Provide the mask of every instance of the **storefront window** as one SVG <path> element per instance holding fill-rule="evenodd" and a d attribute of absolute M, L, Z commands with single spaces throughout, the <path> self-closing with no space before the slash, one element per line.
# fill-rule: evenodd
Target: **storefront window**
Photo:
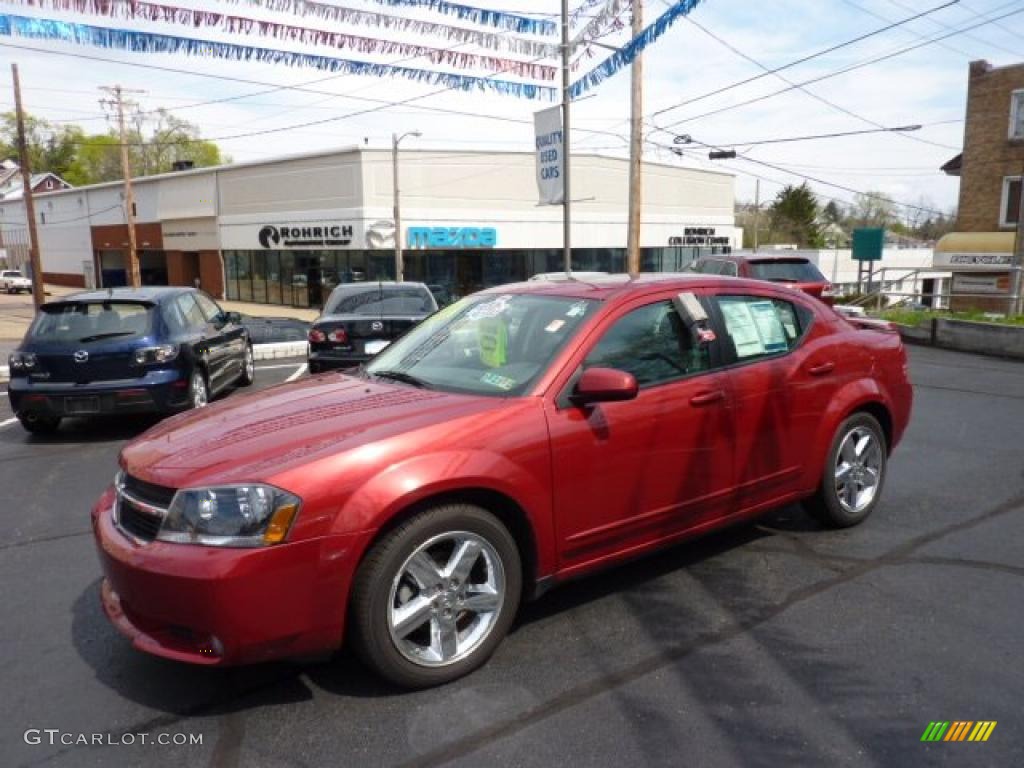
<path fill-rule="evenodd" d="M 243 301 L 252 301 L 253 292 L 252 294 L 251 269 L 252 265 L 249 251 L 236 251 L 237 261 L 238 289 L 238 300 Z"/>
<path fill-rule="evenodd" d="M 280 262 L 280 252 L 268 252 L 266 256 L 266 280 L 267 302 L 271 304 L 275 304 L 279 305 L 283 303 L 282 292 Z"/>
<path fill-rule="evenodd" d="M 267 274 L 266 252 L 256 251 L 251 253 L 252 263 L 252 301 L 259 303 L 267 303 L 267 286 L 266 282 Z"/>

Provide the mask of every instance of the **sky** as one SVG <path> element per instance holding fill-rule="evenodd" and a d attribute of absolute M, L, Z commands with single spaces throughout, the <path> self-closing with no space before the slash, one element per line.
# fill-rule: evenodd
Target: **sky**
<path fill-rule="evenodd" d="M 851 201 L 856 191 L 877 190 L 897 201 L 929 210 L 949 211 L 957 205 L 958 181 L 938 171 L 962 146 L 968 61 L 986 59 L 996 66 L 1024 62 L 1024 0 L 963 0 L 880 34 L 870 33 L 948 2 L 911 0 L 703 0 L 688 18 L 681 19 L 644 53 L 645 156 L 647 160 L 736 173 L 737 200 L 753 201 L 756 175 L 761 177 L 761 200 L 770 200 L 784 184 L 808 181 L 822 200 Z M 145 54 L 0 36 L 0 111 L 14 108 L 9 63 L 18 63 L 26 110 L 50 120 L 76 123 L 91 132 L 106 130 L 109 122 L 99 104 L 100 86 L 115 84 L 146 91 L 135 96 L 144 111 L 163 108 L 195 123 L 236 162 L 361 144 L 386 148 L 395 132 L 419 131 L 422 136 L 406 138 L 403 147 L 472 151 L 533 149 L 532 114 L 550 103 L 489 93 L 464 93 L 395 79 L 334 75 L 307 68 L 166 54 Z M 630 74 L 627 67 L 573 104 L 573 149 L 623 157 L 627 149 Z M 177 25 L 103 18 L 0 0 L 0 12 L 171 34 L 425 68 L 444 67 L 398 55 L 373 55 Z M 419 43 L 469 52 L 480 50 L 445 40 L 365 26 L 339 27 L 317 19 L 264 10 L 260 1 L 163 0 L 164 4 Z M 474 0 L 479 7 L 558 18 L 558 0 Z M 423 9 L 381 7 L 380 0 L 322 0 L 334 4 L 454 24 L 459 22 Z M 921 124 L 913 133 L 879 132 L 839 138 L 755 145 L 741 143 Z M 707 146 L 735 146 L 742 160 L 708 161 Z M 864 35 L 866 39 L 773 74 L 764 73 Z M 648 24 L 665 11 L 669 0 L 644 0 L 644 18 Z M 831 73 L 913 46 L 917 49 L 830 78 Z M 1016 10 L 1016 14 L 933 43 L 929 40 Z M 604 45 L 617 46 L 629 40 L 627 15 L 624 30 L 601 39 Z M 610 51 L 595 47 L 576 75 L 599 62 Z M 674 136 L 691 136 L 681 157 L 672 151 Z M 166 66 L 195 73 L 166 72 L 127 64 Z M 417 101 L 362 114 L 352 114 L 411 98 Z M 819 82 L 778 94 L 791 84 L 825 77 Z M 61 56 L 59 52 L 101 57 L 111 62 Z M 728 91 L 705 95 L 759 75 L 765 75 Z M 263 85 L 220 79 L 208 75 L 255 81 Z M 10 43 L 40 50 L 11 49 Z"/>

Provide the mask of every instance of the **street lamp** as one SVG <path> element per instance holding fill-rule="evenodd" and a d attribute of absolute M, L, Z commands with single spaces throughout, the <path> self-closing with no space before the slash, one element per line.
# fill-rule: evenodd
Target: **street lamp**
<path fill-rule="evenodd" d="M 402 233 L 400 210 L 400 198 L 398 152 L 400 142 L 408 136 L 419 137 L 423 134 L 416 130 L 399 135 L 393 134 L 392 158 L 393 164 L 393 194 L 395 235 L 395 268 L 396 282 L 404 282 L 404 275 Z"/>

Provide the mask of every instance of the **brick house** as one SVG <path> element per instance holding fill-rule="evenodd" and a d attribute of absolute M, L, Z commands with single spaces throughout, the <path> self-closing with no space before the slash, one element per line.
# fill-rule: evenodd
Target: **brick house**
<path fill-rule="evenodd" d="M 1000 312 L 1007 312 L 1012 280 L 1011 268 L 1015 251 L 1024 172 L 1024 64 L 996 68 L 984 60 L 970 63 L 963 154 L 944 164 L 942 171 L 960 178 L 957 231 L 939 241 L 935 257 L 936 266 L 948 266 L 953 273 L 952 309 L 976 308 Z M 957 293 L 979 294 L 972 297 L 956 297 Z"/>

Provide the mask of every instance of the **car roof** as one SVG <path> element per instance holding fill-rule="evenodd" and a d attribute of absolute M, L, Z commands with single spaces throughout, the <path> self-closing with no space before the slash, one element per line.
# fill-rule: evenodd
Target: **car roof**
<path fill-rule="evenodd" d="M 138 288 L 122 287 L 84 291 L 73 293 L 46 303 L 53 304 L 76 302 L 129 301 L 159 303 L 166 299 L 183 293 L 194 292 L 195 288 L 178 286 L 147 286 Z"/>
<path fill-rule="evenodd" d="M 802 262 L 813 263 L 808 257 L 790 252 L 781 251 L 777 252 L 760 252 L 720 254 L 714 254 L 700 257 L 697 261 L 702 262 L 716 260 L 734 262 L 769 262 L 773 261 L 788 262 Z"/>
<path fill-rule="evenodd" d="M 616 274 L 580 280 L 550 281 L 531 281 L 501 285 L 481 292 L 481 294 L 526 294 L 572 298 L 583 298 L 604 301 L 665 290 L 675 290 L 682 292 L 698 288 L 727 286 L 735 290 L 745 290 L 772 291 L 772 283 L 749 279 L 698 273 L 643 273 L 634 277 L 624 274 Z"/>

